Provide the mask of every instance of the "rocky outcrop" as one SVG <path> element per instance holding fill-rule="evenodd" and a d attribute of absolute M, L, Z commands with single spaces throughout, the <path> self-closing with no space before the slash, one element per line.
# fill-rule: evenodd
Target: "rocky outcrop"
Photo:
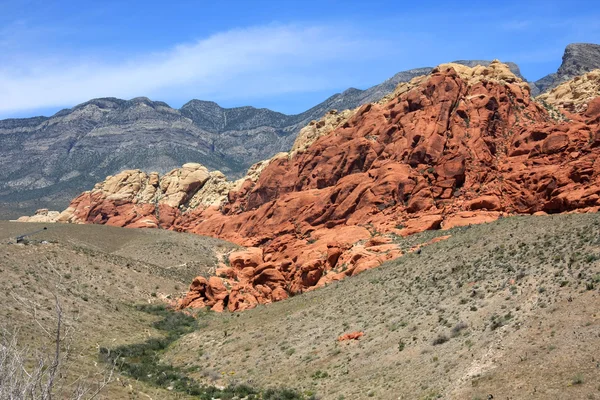
<path fill-rule="evenodd" d="M 553 88 L 552 90 L 537 97 L 538 100 L 546 104 L 574 113 L 586 112 L 589 102 L 600 95 L 600 68 L 590 72 L 574 78 Z"/>
<path fill-rule="evenodd" d="M 142 97 L 126 100 L 111 98 L 94 99 L 48 117 L 0 120 L 0 219 L 14 218 L 40 208 L 63 209 L 74 196 L 92 186 L 100 179 L 108 175 L 117 175 L 120 171 L 138 169 L 145 172 L 154 171 L 164 174 L 188 162 L 198 162 L 211 170 L 219 170 L 231 179 L 241 177 L 249 166 L 274 154 L 307 145 L 332 126 L 323 127 L 321 119 L 331 110 L 353 110 L 362 105 L 390 98 L 399 84 L 430 73 L 432 67 L 423 67 L 400 72 L 383 82 L 365 90 L 352 88 L 332 96 L 301 114 L 287 115 L 270 110 L 251 107 L 224 108 L 213 102 L 192 100 L 177 110 L 165 103 Z M 558 73 L 537 82 L 531 87 L 534 95 L 584 72 L 600 67 L 597 45 L 575 44 L 566 48 L 563 65 Z M 455 63 L 471 67 L 491 64 L 485 60 L 462 60 Z M 509 69 L 518 77 L 522 78 L 517 64 L 508 63 Z M 336 119 L 342 120 L 348 116 L 346 111 L 340 111 Z M 316 121 L 303 132 L 296 142 L 297 134 L 312 121 Z"/>
<path fill-rule="evenodd" d="M 172 171 L 165 175 L 159 182 L 159 186 L 161 195 L 160 199 L 160 203 L 175 208 L 183 204 L 189 200 L 190 194 L 194 193 L 207 182 L 210 177 L 209 172 L 205 166 L 195 163 L 184 164 L 182 168 Z"/>
<path fill-rule="evenodd" d="M 348 121 L 358 110 L 358 108 L 341 111 L 335 110 L 330 111 L 318 121 L 313 120 L 305 127 L 300 131 L 289 154 L 290 157 L 294 157 L 298 152 L 303 152 L 308 148 L 320 137 L 327 134 Z M 373 103 L 381 105 L 385 104 L 394 98 L 406 92 L 419 84 L 425 79 L 426 75 L 422 75 L 414 78 L 407 82 L 401 82 L 392 92 L 387 94 L 383 97 Z"/>
<path fill-rule="evenodd" d="M 190 202 L 196 207 L 203 207 L 218 204 L 225 199 L 226 194 L 232 187 L 221 173 L 209 173 L 205 166 L 195 163 L 189 163 L 162 176 L 155 172 L 147 174 L 139 170 L 126 170 L 114 176 L 107 177 L 105 181 L 96 185 L 93 190 L 82 194 L 58 217 L 58 221 L 75 223 L 88 220 L 94 214 L 94 223 L 101 223 L 116 226 L 127 226 L 136 221 L 135 227 L 156 227 L 163 223 L 172 223 L 174 212 Z"/>
<path fill-rule="evenodd" d="M 198 186 L 199 188 L 194 194 L 192 190 L 188 192 L 188 196 L 193 193 L 188 203 L 189 208 L 195 208 L 211 206 L 218 206 L 226 200 L 228 193 L 236 187 L 237 183 L 228 181 L 224 174 L 219 171 L 212 171 L 204 182 Z"/>
<path fill-rule="evenodd" d="M 356 332 L 347 333 L 340 336 L 339 336 L 337 340 L 341 342 L 342 341 L 357 340 L 361 337 L 364 336 L 364 332 L 360 331 L 356 331 Z"/>
<path fill-rule="evenodd" d="M 568 45 L 565 50 L 562 58 L 562 62 L 557 72 L 548 75 L 531 84 L 532 88 L 532 95 L 536 96 L 539 94 L 549 91 L 562 83 L 596 69 L 600 68 L 600 45 L 587 43 L 574 43 Z"/>
<path fill-rule="evenodd" d="M 32 216 L 24 216 L 20 217 L 15 221 L 20 222 L 43 223 L 52 223 L 57 222 L 60 215 L 60 211 L 50 211 L 47 209 L 40 209 Z"/>
<path fill-rule="evenodd" d="M 356 110 L 346 110 L 339 112 L 336 110 L 331 110 L 318 121 L 313 120 L 305 127 L 300 131 L 294 143 L 290 152 L 292 157 L 299 152 L 305 151 L 315 141 L 320 137 L 330 132 L 345 122 L 348 118 L 354 114 Z"/>
<path fill-rule="evenodd" d="M 434 69 L 430 75 L 403 85 L 384 101 L 362 106 L 340 123 L 311 136 L 312 143 L 293 155 L 282 154 L 257 168 L 262 172 L 237 182 L 220 206 L 189 207 L 189 202 L 173 207 L 163 203 L 122 203 L 98 191 L 86 192 L 73 201 L 69 212 L 73 221 L 140 226 L 150 219 L 160 227 L 219 237 L 249 247 L 245 251 L 234 253 L 218 271 L 217 279 L 196 280 L 180 306 L 209 306 L 215 309 L 242 310 L 304 292 L 359 273 L 404 254 L 390 237 L 491 221 L 506 215 L 521 214 L 597 211 L 600 202 L 600 99 L 591 100 L 584 113 L 569 113 L 568 118 L 554 118 L 543 105 L 532 99 L 529 86 L 498 61 L 489 66 L 471 68 L 455 64 L 444 64 Z M 227 298 L 216 298 L 224 293 L 222 287 L 227 288 Z M 147 185 L 141 184 L 138 193 L 143 193 Z"/>

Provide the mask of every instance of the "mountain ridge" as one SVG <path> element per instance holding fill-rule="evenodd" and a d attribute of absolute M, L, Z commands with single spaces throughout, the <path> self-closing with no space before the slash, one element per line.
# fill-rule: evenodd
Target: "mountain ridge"
<path fill-rule="evenodd" d="M 561 65 L 556 72 L 547 75 L 532 83 L 532 95 L 535 96 L 544 93 L 565 82 L 573 78 L 584 74 L 600 67 L 600 45 L 589 43 L 572 43 L 566 46 L 562 59 Z"/>

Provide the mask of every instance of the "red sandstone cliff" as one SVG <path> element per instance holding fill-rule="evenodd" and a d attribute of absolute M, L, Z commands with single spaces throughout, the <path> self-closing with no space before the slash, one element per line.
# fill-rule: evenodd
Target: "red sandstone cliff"
<path fill-rule="evenodd" d="M 543 212 L 598 211 L 600 200 L 600 98 L 591 99 L 581 115 L 551 108 L 530 98 L 529 87 L 497 61 L 488 67 L 470 68 L 453 64 L 439 66 L 429 75 L 403 85 L 387 100 L 336 116 L 331 131 L 310 131 L 310 146 L 298 146 L 291 156 L 284 153 L 261 165 L 248 179 L 229 184 L 220 176 L 212 176 L 193 163 L 162 178 L 130 170 L 77 197 L 61 217 L 65 221 L 136 227 L 159 227 L 220 237 L 251 248 L 230 255 L 229 264 L 218 270 L 219 277 L 196 278 L 180 307 L 209 306 L 216 310 L 242 310 L 266 302 L 275 301 L 376 266 L 402 254 L 382 233 L 410 234 L 416 232 L 495 220 L 501 215 Z M 209 195 L 207 187 L 220 187 L 219 196 Z"/>

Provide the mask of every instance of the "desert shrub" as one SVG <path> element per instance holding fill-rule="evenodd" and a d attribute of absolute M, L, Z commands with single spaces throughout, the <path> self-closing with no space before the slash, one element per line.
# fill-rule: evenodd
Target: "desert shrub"
<path fill-rule="evenodd" d="M 398 345 L 398 349 L 400 352 L 404 350 L 405 349 L 405 345 L 404 341 L 401 340 Z"/>
<path fill-rule="evenodd" d="M 153 323 L 154 328 L 165 332 L 165 336 L 158 338 L 151 338 L 142 343 L 137 343 L 120 346 L 114 349 L 100 348 L 100 360 L 115 364 L 122 373 L 135 379 L 149 383 L 163 388 L 172 387 L 172 390 L 196 397 L 202 400 L 211 400 L 215 398 L 223 400 L 228 400 L 236 398 L 282 400 L 304 399 L 302 395 L 291 389 L 269 389 L 264 391 L 245 384 L 237 385 L 232 385 L 222 388 L 211 385 L 205 385 L 187 376 L 185 371 L 178 367 L 160 362 L 160 355 L 174 342 L 184 335 L 192 332 L 199 327 L 197 319 L 189 315 L 171 310 L 161 305 L 144 305 L 136 307 L 138 310 L 162 317 L 161 319 Z"/>
<path fill-rule="evenodd" d="M 304 396 L 290 389 L 284 388 L 278 389 L 267 389 L 262 395 L 262 400 L 293 400 L 304 399 Z"/>
<path fill-rule="evenodd" d="M 325 378 L 329 377 L 329 374 L 325 371 L 318 370 L 314 373 L 313 373 L 311 377 L 314 379 L 318 379 Z"/>
<path fill-rule="evenodd" d="M 449 340 L 447 336 L 443 334 L 440 334 L 434 339 L 432 344 L 435 346 L 435 345 L 439 345 L 445 343 Z"/>
<path fill-rule="evenodd" d="M 490 329 L 493 331 L 503 326 L 504 325 L 504 321 L 502 319 L 498 318 L 493 320 L 490 326 Z"/>
<path fill-rule="evenodd" d="M 288 356 L 292 356 L 295 352 L 296 350 L 294 348 L 290 348 L 286 350 L 285 353 Z"/>
<path fill-rule="evenodd" d="M 455 337 L 459 335 L 461 331 L 468 328 L 468 325 L 464 322 L 462 321 L 458 323 L 452 328 L 452 336 Z"/>
<path fill-rule="evenodd" d="M 513 316 L 511 312 L 510 312 L 502 316 L 493 315 L 491 318 L 491 322 L 490 329 L 493 331 L 503 326 L 509 321 L 513 318 Z"/>
<path fill-rule="evenodd" d="M 574 376 L 572 380 L 572 384 L 577 385 L 583 384 L 584 383 L 584 379 L 582 374 L 579 373 Z"/>

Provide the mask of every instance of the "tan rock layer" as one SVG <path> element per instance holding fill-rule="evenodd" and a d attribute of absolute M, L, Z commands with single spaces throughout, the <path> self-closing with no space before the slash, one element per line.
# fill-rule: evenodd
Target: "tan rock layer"
<path fill-rule="evenodd" d="M 357 109 L 353 110 L 344 110 L 340 112 L 336 110 L 332 110 L 327 113 L 318 121 L 312 121 L 305 127 L 301 129 L 294 143 L 290 152 L 291 157 L 295 156 L 298 152 L 303 152 L 319 138 L 335 129 L 344 123 L 355 113 Z"/>
<path fill-rule="evenodd" d="M 45 209 L 40 209 L 36 210 L 36 213 L 32 216 L 24 216 L 20 217 L 15 221 L 19 222 L 42 223 L 53 223 L 57 221 L 61 213 L 57 211 L 50 211 L 44 208 Z"/>
<path fill-rule="evenodd" d="M 576 77 L 569 81 L 565 82 L 548 92 L 537 97 L 538 100 L 548 105 L 564 109 L 570 112 L 577 113 L 585 112 L 591 100 L 600 96 L 600 69 L 597 69 L 581 76 Z"/>

